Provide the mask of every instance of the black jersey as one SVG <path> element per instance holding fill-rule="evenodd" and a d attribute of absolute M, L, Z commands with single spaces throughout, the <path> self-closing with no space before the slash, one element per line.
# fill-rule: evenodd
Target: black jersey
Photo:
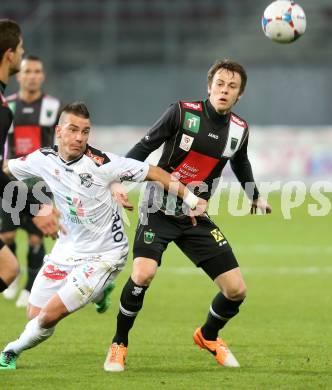
<path fill-rule="evenodd" d="M 205 183 L 205 188 L 196 189 L 195 193 L 205 199 L 209 199 L 215 186 L 214 180 L 219 178 L 228 160 L 236 176 L 244 189 L 246 183 L 253 183 L 254 188 L 247 189 L 247 195 L 255 200 L 259 195 L 253 176 L 247 153 L 248 137 L 249 132 L 247 122 L 233 113 L 219 115 L 208 100 L 205 101 L 191 102 L 181 101 L 171 105 L 158 121 L 154 124 L 145 137 L 128 152 L 126 156 L 140 160 L 145 160 L 148 155 L 164 143 L 163 151 L 158 166 L 176 175 L 183 184 L 198 183 Z"/>
<path fill-rule="evenodd" d="M 9 183 L 9 178 L 4 174 L 2 170 L 4 155 L 4 148 L 7 137 L 8 131 L 11 125 L 12 121 L 12 113 L 8 106 L 3 94 L 5 89 L 6 85 L 0 81 L 0 196 L 2 197 L 3 190 L 5 186 Z"/>
<path fill-rule="evenodd" d="M 30 103 L 25 102 L 19 98 L 18 93 L 7 97 L 8 104 L 13 113 L 13 126 L 10 128 L 8 136 L 8 144 L 7 159 L 15 158 L 27 155 L 40 148 L 53 146 L 54 140 L 54 133 L 60 106 L 60 102 L 57 98 L 44 94 L 38 99 Z"/>

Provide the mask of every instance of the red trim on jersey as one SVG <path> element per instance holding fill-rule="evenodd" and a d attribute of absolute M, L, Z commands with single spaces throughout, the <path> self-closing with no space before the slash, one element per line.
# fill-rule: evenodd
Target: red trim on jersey
<path fill-rule="evenodd" d="M 198 111 L 202 111 L 202 103 L 198 102 L 182 102 L 181 100 L 181 106 L 186 109 L 189 109 Z"/>
<path fill-rule="evenodd" d="M 185 159 L 175 168 L 172 174 L 176 173 L 175 175 L 183 184 L 187 184 L 193 182 L 203 182 L 209 175 L 219 161 L 219 159 L 214 158 L 191 150 L 187 155 Z"/>
<path fill-rule="evenodd" d="M 248 127 L 246 122 L 243 120 L 239 118 L 239 117 L 232 113 L 230 119 L 231 121 L 244 128 L 247 128 Z"/>
<path fill-rule="evenodd" d="M 87 157 L 91 158 L 93 161 L 99 165 L 103 165 L 105 158 L 101 156 L 98 156 L 92 153 L 93 152 L 89 149 L 87 149 L 86 153 L 85 153 Z"/>

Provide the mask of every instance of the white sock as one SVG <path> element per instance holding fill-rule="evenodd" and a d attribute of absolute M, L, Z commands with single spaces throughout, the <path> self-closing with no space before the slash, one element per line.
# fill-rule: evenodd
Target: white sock
<path fill-rule="evenodd" d="M 9 343 L 4 349 L 5 352 L 10 350 L 14 352 L 18 355 L 24 350 L 31 348 L 39 344 L 44 341 L 52 335 L 54 331 L 55 327 L 50 328 L 48 329 L 40 327 L 38 321 L 38 316 L 33 319 L 27 323 L 24 330 L 17 340 Z"/>

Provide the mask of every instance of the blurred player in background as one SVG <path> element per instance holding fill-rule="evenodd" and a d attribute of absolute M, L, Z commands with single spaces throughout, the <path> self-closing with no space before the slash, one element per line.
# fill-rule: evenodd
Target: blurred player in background
<path fill-rule="evenodd" d="M 116 331 L 104 365 L 105 371 L 123 371 L 128 343 L 128 335 L 138 314 L 142 307 L 145 293 L 156 273 L 163 254 L 170 242 L 174 241 L 196 266 L 200 267 L 215 283 L 220 290 L 212 301 L 205 324 L 194 332 L 194 341 L 198 346 L 212 353 L 219 364 L 230 367 L 240 367 L 238 362 L 225 343 L 218 335 L 227 322 L 237 314 L 246 294 L 246 287 L 237 260 L 227 239 L 207 214 L 197 217 L 195 226 L 183 212 L 181 201 L 174 199 L 173 206 L 158 187 L 149 183 L 140 213 L 146 217 L 141 218 L 137 228 L 133 251 L 134 257 L 132 273 L 122 291 Z M 188 102 L 181 101 L 171 105 L 159 120 L 154 124 L 145 137 L 128 152 L 127 157 L 143 161 L 164 143 L 163 152 L 158 165 L 178 178 L 184 185 L 192 183 L 196 194 L 208 200 L 226 164 L 229 160 L 233 170 L 252 203 L 252 213 L 258 208 L 270 214 L 271 208 L 265 200 L 261 198 L 254 180 L 250 163 L 247 154 L 249 132 L 247 122 L 230 111 L 243 94 L 247 79 L 246 72 L 240 64 L 227 60 L 220 60 L 215 63 L 208 72 L 208 99 L 204 101 Z M 160 202 L 161 208 L 157 213 L 152 204 Z"/>
<path fill-rule="evenodd" d="M 58 321 L 92 301 L 104 306 L 106 290 L 124 266 L 128 251 L 128 242 L 124 229 L 117 202 L 112 197 L 109 185 L 113 182 L 128 180 L 139 182 L 146 180 L 159 181 L 167 190 L 173 181 L 171 175 L 160 168 L 135 160 L 117 156 L 111 153 L 105 153 L 92 147 L 87 144 L 91 126 L 89 113 L 84 103 L 76 102 L 65 107 L 62 111 L 56 131 L 58 146 L 39 149 L 23 159 L 9 160 L 7 169 L 18 179 L 24 180 L 30 177 L 41 177 L 47 182 L 64 219 L 64 225 L 69 235 L 60 234 L 58 239 L 35 280 L 29 299 L 28 315 L 30 320 L 18 339 L 8 344 L 0 356 L 0 369 L 15 369 L 17 357 L 25 350 L 34 347 L 51 336 Z M 184 186 L 179 183 L 178 190 L 179 195 L 190 207 L 192 215 L 197 215 L 205 211 L 207 202 L 197 197 Z"/>
<path fill-rule="evenodd" d="M 22 60 L 20 72 L 16 75 L 19 86 L 18 92 L 6 98 L 9 107 L 13 114 L 13 123 L 8 134 L 6 158 L 11 159 L 25 156 L 42 147 L 51 147 L 54 143 L 54 132 L 60 106 L 60 100 L 45 93 L 41 90 L 45 79 L 43 62 L 36 56 L 28 55 Z M 16 302 L 16 307 L 25 307 L 35 278 L 43 262 L 45 251 L 42 232 L 32 223 L 31 216 L 21 212 L 19 226 L 14 224 L 10 214 L 0 208 L 0 238 L 7 244 L 14 254 L 16 254 L 16 232 L 18 228 L 24 229 L 28 234 L 27 274 L 27 281 Z M 3 294 L 8 299 L 15 298 L 19 285 L 19 276 L 15 280 Z M 31 188 L 28 194 L 28 204 L 34 204 L 41 203 L 33 196 Z"/>

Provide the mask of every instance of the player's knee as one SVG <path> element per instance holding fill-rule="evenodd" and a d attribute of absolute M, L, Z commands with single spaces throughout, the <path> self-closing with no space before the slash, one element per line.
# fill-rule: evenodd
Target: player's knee
<path fill-rule="evenodd" d="M 149 286 L 155 275 L 157 271 L 158 267 L 158 263 L 155 261 L 151 259 L 143 258 L 137 258 L 134 260 L 134 264 L 131 277 L 134 282 L 138 285 L 141 286 Z"/>
<path fill-rule="evenodd" d="M 28 304 L 27 311 L 27 317 L 29 320 L 29 321 L 38 316 L 40 312 L 40 308 L 35 307 L 30 304 Z"/>
<path fill-rule="evenodd" d="M 5 244 L 7 245 L 11 245 L 15 242 L 16 232 L 17 231 L 11 231 L 7 232 L 4 232 L 0 234 L 0 237 Z"/>
<path fill-rule="evenodd" d="M 38 322 L 40 327 L 45 328 L 50 328 L 56 325 L 58 321 L 63 317 L 57 313 L 56 312 L 45 309 L 42 309 L 39 314 L 38 317 Z"/>
<path fill-rule="evenodd" d="M 134 269 L 132 273 L 132 279 L 137 285 L 142 286 L 149 286 L 153 279 L 155 275 L 155 271 L 151 269 Z"/>
<path fill-rule="evenodd" d="M 232 284 L 232 285 L 227 287 L 223 292 L 226 297 L 231 300 L 241 300 L 245 299 L 247 290 L 244 282 L 240 282 L 236 284 Z"/>

